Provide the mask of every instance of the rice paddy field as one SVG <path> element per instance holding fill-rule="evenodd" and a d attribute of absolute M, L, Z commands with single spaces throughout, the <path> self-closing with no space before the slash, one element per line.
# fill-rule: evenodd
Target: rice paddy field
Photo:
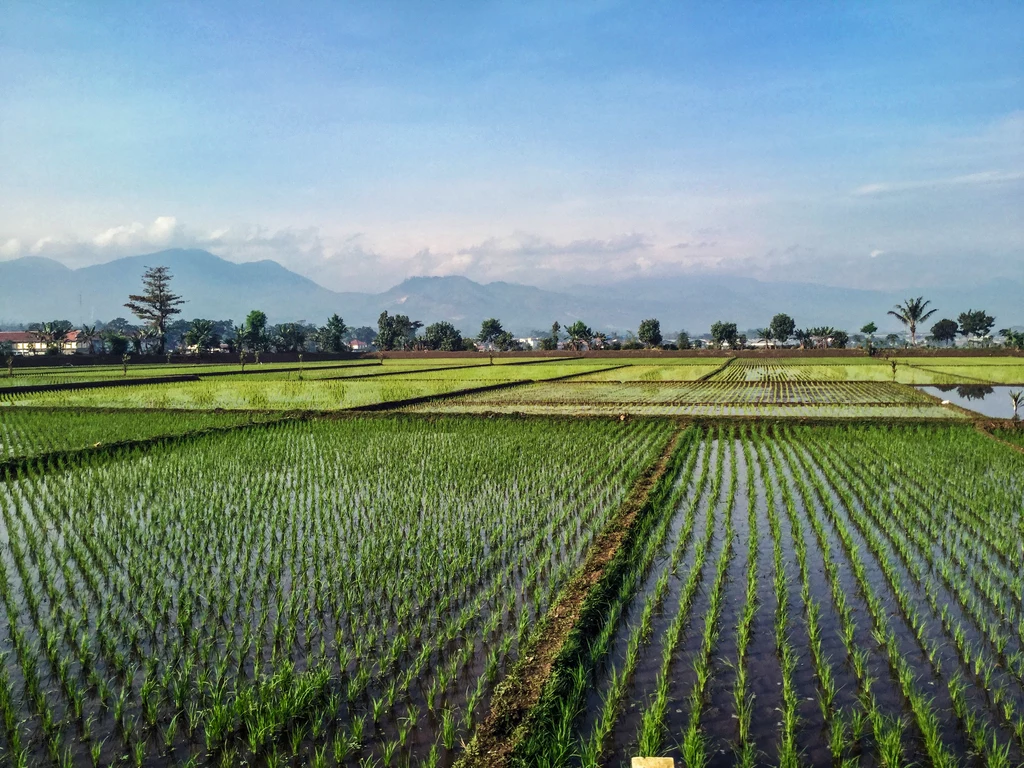
<path fill-rule="evenodd" d="M 1003 358 L 999 357 L 977 357 L 973 358 L 911 358 L 899 361 L 910 369 L 932 377 L 934 381 L 913 381 L 908 383 L 962 384 L 978 383 L 1024 385 L 1024 357 Z"/>
<path fill-rule="evenodd" d="M 419 420 L 376 419 L 364 421 L 281 423 L 124 453 L 115 460 L 84 458 L 73 467 L 29 467 L 6 480 L 0 499 L 4 546 L 0 567 L 4 651 L 0 668 L 0 716 L 5 728 L 5 757 L 13 764 L 85 764 L 282 763 L 284 756 L 352 765 L 410 756 L 446 763 L 486 708 L 490 692 L 596 535 L 616 512 L 636 478 L 665 446 L 672 426 L 659 422 L 524 422 L 511 425 L 459 418 L 438 426 Z"/>
<path fill-rule="evenodd" d="M 838 418 L 888 417 L 895 418 L 965 418 L 961 411 L 942 406 L 938 399 L 905 385 L 876 382 L 820 382 L 792 379 L 750 381 L 656 382 L 594 382 L 592 375 L 558 382 L 536 383 L 468 394 L 438 402 L 411 406 L 408 410 L 447 413 L 514 413 L 540 415 L 731 416 L 776 416 Z"/>
<path fill-rule="evenodd" d="M 344 766 L 348 768 L 620 768 L 637 756 L 671 757 L 677 766 L 1007 766 L 1024 764 L 1024 436 L 1018 422 L 970 411 L 971 393 L 999 390 L 1020 358 L 759 358 L 497 358 L 474 357 L 216 368 L 152 366 L 199 380 L 133 384 L 115 371 L 74 371 L 75 376 L 117 374 L 107 387 L 0 394 L 0 766 Z M 42 383 L 61 383 L 65 370 L 38 372 Z M 940 402 L 963 389 L 965 408 Z"/>
<path fill-rule="evenodd" d="M 1023 455 L 1005 450 L 971 428 L 787 427 L 741 429 L 722 427 L 696 431 L 666 478 L 662 495 L 627 552 L 614 593 L 589 616 L 588 641 L 568 642 L 531 734 L 517 754 L 518 764 L 628 765 L 629 755 L 669 755 L 686 765 L 813 765 L 846 764 L 1018 765 L 1024 755 L 1024 532 L 1021 528 Z"/>
<path fill-rule="evenodd" d="M 70 409 L 26 409 L 9 409 L 0 416 L 0 458 L 19 458 L 143 440 L 158 437 L 171 437 L 211 430 L 224 429 L 269 421 L 278 417 L 274 414 L 252 413 L 180 412 L 86 411 Z"/>

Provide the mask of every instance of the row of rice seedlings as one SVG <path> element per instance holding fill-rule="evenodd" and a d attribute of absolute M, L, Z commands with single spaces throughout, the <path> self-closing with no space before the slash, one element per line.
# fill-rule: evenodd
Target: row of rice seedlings
<path fill-rule="evenodd" d="M 716 648 L 721 626 L 720 622 L 723 604 L 723 588 L 729 563 L 732 556 L 735 531 L 732 517 L 738 482 L 738 474 L 735 470 L 736 462 L 736 451 L 735 442 L 731 442 L 732 457 L 729 489 L 725 500 L 724 529 L 724 540 L 717 567 L 716 574 L 709 596 L 709 606 L 704 618 L 704 629 L 700 648 L 693 662 L 693 668 L 696 680 L 688 698 L 689 718 L 682 736 L 681 750 L 686 764 L 694 767 L 706 765 L 709 760 L 706 737 L 699 725 L 706 702 L 707 690 L 711 675 L 712 654 Z"/>
<path fill-rule="evenodd" d="M 965 421 L 969 418 L 964 414 L 933 403 L 893 405 L 840 405 L 763 404 L 759 405 L 707 404 L 650 405 L 630 403 L 569 403 L 553 404 L 476 402 L 468 396 L 437 401 L 405 408 L 407 412 L 458 414 L 514 414 L 540 416 L 576 416 L 617 417 L 624 415 L 643 417 L 673 417 L 690 416 L 713 417 L 738 417 L 830 419 L 849 421 L 883 419 L 953 421 Z"/>
<path fill-rule="evenodd" d="M 857 627 L 849 600 L 840 579 L 838 559 L 834 552 L 821 520 L 817 515 L 809 515 L 808 520 L 821 553 L 824 570 L 832 599 L 833 607 L 840 619 L 839 631 L 846 653 L 846 658 L 856 677 L 858 688 L 858 704 L 854 710 L 844 714 L 836 711 L 833 705 L 836 694 L 834 677 L 820 650 L 820 633 L 816 633 L 812 643 L 812 657 L 819 686 L 819 703 L 829 727 L 829 750 L 837 764 L 852 758 L 851 753 L 861 745 L 865 715 L 878 732 L 889 732 L 873 691 L 873 681 L 868 670 L 868 651 L 857 645 L 856 637 Z M 776 563 L 776 580 L 782 568 L 781 551 L 779 543 L 777 514 L 774 510 L 774 491 L 772 483 L 766 481 L 765 488 L 768 501 L 769 519 L 772 524 Z M 762 467 L 766 466 L 765 450 L 771 450 L 771 466 L 783 467 L 775 445 L 770 443 L 770 449 L 763 449 L 759 432 L 757 446 Z M 786 701 L 787 707 L 796 712 L 795 692 Z M 787 752 L 790 763 L 796 758 L 795 750 L 789 747 Z M 792 498 L 788 486 L 782 483 L 784 497 Z M 785 736 L 792 743 L 794 737 L 787 732 Z"/>
<path fill-rule="evenodd" d="M 539 761 L 552 766 L 564 764 L 577 752 L 586 765 L 597 764 L 604 740 L 614 721 L 618 687 L 625 684 L 627 674 L 617 675 L 612 668 L 612 691 L 606 698 L 592 736 L 587 743 L 579 742 L 573 725 L 582 712 L 582 703 L 587 683 L 587 670 L 595 670 L 610 651 L 614 633 L 623 617 L 623 612 L 639 589 L 654 559 L 662 549 L 674 516 L 673 512 L 689 486 L 697 456 L 696 450 L 691 447 L 699 431 L 689 429 L 680 440 L 671 462 L 671 469 L 652 492 L 650 514 L 644 516 L 631 541 L 643 543 L 638 552 L 627 543 L 617 556 L 625 558 L 627 570 L 614 593 L 604 598 L 610 601 L 592 637 L 569 639 L 566 643 L 570 656 L 559 660 L 526 741 L 514 757 L 519 765 L 534 765 Z M 635 653 L 654 612 L 653 600 L 647 604 L 641 618 L 640 632 L 631 639 L 629 649 Z M 682 481 L 675 481 L 682 458 L 688 454 L 681 476 Z M 678 541 L 682 547 L 689 538 L 689 527 Z M 569 670 L 570 685 L 563 684 L 563 670 Z M 706 458 L 699 481 L 702 485 L 706 477 Z M 626 662 L 635 664 L 635 657 L 629 656 Z"/>
<path fill-rule="evenodd" d="M 559 661 L 555 674 L 538 706 L 530 732 L 513 757 L 516 766 L 564 765 L 577 753 L 583 765 L 596 766 L 600 763 L 607 740 L 619 715 L 631 674 L 636 665 L 641 642 L 645 642 L 657 601 L 663 600 L 668 581 L 660 579 L 645 606 L 639 624 L 628 640 L 626 667 L 621 673 L 611 668 L 609 685 L 589 738 L 576 733 L 575 723 L 582 711 L 587 680 L 585 673 L 588 668 L 597 671 L 611 649 L 613 638 L 623 620 L 624 612 L 645 580 L 655 558 L 661 551 L 678 506 L 690 487 L 698 452 L 694 440 L 701 434 L 699 430 L 688 430 L 680 442 L 674 460 L 677 464 L 687 454 L 681 481 L 659 484 L 652 493 L 651 512 L 643 518 L 634 538 L 620 552 L 627 569 L 615 592 L 602 597 L 593 604 L 602 611 L 591 636 L 568 639 L 567 647 L 577 646 L 582 651 Z M 696 484 L 698 498 L 706 485 L 709 469 L 713 463 L 720 483 L 722 461 L 720 452 L 712 459 L 709 440 L 701 448 L 702 468 Z M 673 553 L 675 564 L 692 536 L 697 503 L 688 506 L 683 529 Z M 562 684 L 560 668 L 572 669 L 570 685 Z M 678 473 L 677 467 L 666 479 Z"/>
<path fill-rule="evenodd" d="M 162 436 L 179 435 L 206 429 L 228 427 L 272 420 L 278 417 L 270 414 L 194 413 L 178 411 L 163 413 L 99 412 L 53 409 L 38 410 L 6 408 L 0 410 L 0 455 L 13 458 L 32 456 L 52 452 L 72 450 L 106 444 Z"/>
<path fill-rule="evenodd" d="M 1020 680 L 1022 673 L 1018 643 L 1024 643 L 1024 622 L 1020 614 L 1022 578 L 1008 574 L 985 546 L 972 545 L 951 534 L 951 527 L 938 519 L 931 506 L 919 506 L 930 501 L 919 487 L 907 482 L 888 496 L 876 499 L 884 509 L 884 523 L 889 531 L 898 524 L 898 533 L 892 534 L 897 544 L 911 559 L 910 567 L 919 572 L 918 560 L 923 560 L 931 572 L 937 571 L 944 584 L 1011 672 Z M 838 466 L 859 493 L 873 493 L 865 480 L 863 466 L 853 466 L 846 460 Z M 931 581 L 925 581 L 929 599 L 934 599 L 934 588 Z M 1018 652 L 1009 657 L 1007 651 L 1015 646 Z M 916 548 L 909 549 L 904 537 Z M 939 553 L 934 551 L 937 542 Z"/>
<path fill-rule="evenodd" d="M 871 586 L 864 564 L 852 542 L 850 531 L 831 505 L 831 498 L 819 491 L 817 499 L 829 513 L 830 519 L 844 546 L 848 561 L 857 580 L 872 619 L 874 641 L 886 652 L 892 672 L 924 735 L 926 750 L 930 760 L 941 765 L 954 764 L 952 755 L 942 742 L 938 731 L 937 720 L 929 702 L 917 688 L 914 674 L 901 654 L 896 637 L 883 603 Z M 905 760 L 906 723 L 902 717 L 886 718 L 875 705 L 868 704 L 867 712 L 879 757 L 883 765 L 903 765 Z M 810 473 L 809 468 L 799 462 L 803 457 L 790 455 L 785 458 L 792 468 L 794 480 L 805 502 L 805 508 L 814 514 L 815 502 L 811 495 L 801 471 Z M 817 479 L 811 474 L 812 482 Z"/>
<path fill-rule="evenodd" d="M 1019 684 L 1022 680 L 1019 650 L 1013 658 L 1007 656 L 1006 647 L 1010 637 L 1002 632 L 1005 618 L 990 620 L 982 614 L 976 597 L 963 574 L 952 569 L 944 558 L 940 567 L 936 565 L 931 542 L 913 532 L 919 531 L 917 520 L 908 520 L 892 497 L 882 499 L 874 496 L 862 479 L 855 477 L 850 467 L 833 462 L 837 474 L 861 500 L 865 509 L 886 538 L 892 550 L 924 591 L 926 600 L 956 649 L 965 670 L 973 671 L 974 676 L 1001 719 L 1013 732 L 1020 744 L 1024 745 L 1024 721 L 1016 711 L 1015 699 L 1021 695 Z M 987 647 L 975 645 L 968 640 L 962 624 L 952 613 L 953 603 L 937 593 L 937 584 L 930 575 L 938 570 L 947 590 Z M 971 736 L 978 742 L 987 741 L 987 736 L 981 729 Z M 1008 684 L 1003 668 L 1015 677 L 1018 685 Z M 928 566 L 928 572 L 921 566 L 923 560 Z"/>
<path fill-rule="evenodd" d="M 747 677 L 748 673 L 748 651 L 753 629 L 754 620 L 758 606 L 758 561 L 759 539 L 757 504 L 757 488 L 753 456 L 749 440 L 743 438 L 742 445 L 746 468 L 748 524 L 748 535 L 746 585 L 743 610 L 737 623 L 736 632 L 737 639 L 736 674 L 733 690 L 733 699 L 737 723 L 737 738 L 735 750 L 738 765 L 748 768 L 755 764 L 757 757 L 756 749 L 750 733 L 753 710 L 752 694 L 748 693 Z"/>
<path fill-rule="evenodd" d="M 581 377 L 576 381 L 631 382 L 688 382 L 701 380 L 705 376 L 714 372 L 722 366 L 718 363 L 705 361 L 696 364 L 682 365 L 675 364 L 667 365 L 652 365 L 632 364 L 601 372 L 593 373 Z M 606 360 L 605 363 L 617 363 L 617 360 Z"/>
<path fill-rule="evenodd" d="M 780 483 L 784 509 L 790 524 L 794 552 L 797 559 L 801 598 L 811 660 L 817 684 L 817 696 L 825 727 L 830 734 L 830 747 L 834 758 L 839 759 L 847 747 L 842 736 L 842 725 L 838 722 L 835 702 L 838 689 L 829 659 L 825 658 L 822 646 L 823 632 L 820 622 L 821 606 L 811 595 L 807 548 L 804 527 L 789 485 L 784 479 Z M 778 451 L 778 446 L 773 442 L 769 447 L 773 462 L 778 468 L 784 466 Z M 786 702 L 788 708 L 795 709 L 795 693 L 790 693 L 790 700 Z M 792 758 L 792 752 L 788 752 L 787 757 Z M 852 634 L 852 625 L 848 628 Z"/>
<path fill-rule="evenodd" d="M 872 452 L 882 459 L 901 461 L 899 473 L 903 483 L 911 486 L 930 509 L 943 510 L 946 534 L 984 558 L 983 566 L 1006 585 L 1012 595 L 1020 596 L 1024 582 L 1024 562 L 1021 558 L 1021 534 L 1018 517 L 1014 510 L 1020 510 L 1019 477 L 1024 459 L 973 430 L 956 428 L 947 430 L 929 430 L 908 435 L 914 442 L 914 451 L 906 451 L 907 441 L 889 433 L 853 432 L 862 450 Z M 941 466 L 943 482 L 936 483 L 935 466 Z M 891 474 L 884 463 L 879 470 L 887 479 Z"/>
<path fill-rule="evenodd" d="M 440 751 L 454 749 L 533 619 L 542 612 L 646 460 L 666 436 L 666 428 L 646 423 L 615 432 L 625 440 L 608 455 L 608 425 L 518 426 L 453 423 L 439 453 L 432 430 L 376 420 L 372 429 L 351 424 L 275 427 L 267 440 L 209 438 L 156 457 L 128 455 L 116 465 L 83 463 L 67 474 L 27 472 L 9 481 L 1 505 L 10 539 L 9 562 L 40 647 L 27 646 L 22 669 L 44 664 L 69 683 L 58 695 L 76 728 L 92 733 L 82 744 L 135 761 L 158 750 L 187 755 L 198 744 L 220 756 L 302 750 L 335 739 L 348 760 L 410 756 L 411 734 L 435 732 Z M 531 453 L 565 456 L 564 439 L 579 440 L 570 474 L 557 461 L 538 475 Z M 168 484 L 171 477 L 193 475 L 222 499 L 213 505 L 186 486 Z M 425 458 L 410 488 L 401 449 Z M 518 518 L 539 506 L 550 523 L 537 529 Z M 470 478 L 496 471 L 516 484 L 501 481 L 479 489 Z M 485 670 L 466 696 L 464 684 L 481 657 Z M 493 460 L 531 461 L 531 471 L 493 464 Z M 382 524 L 376 523 L 375 498 L 388 499 Z M 440 505 L 441 518 L 431 525 L 417 518 Z M 40 700 L 31 706 L 41 720 L 47 711 Z M 465 447 L 489 446 L 479 459 Z M 288 704 L 303 690 L 301 712 Z M 137 556 L 143 551 L 162 553 L 149 562 Z M 14 615 L 24 621 L 25 610 L 12 600 Z"/>
<path fill-rule="evenodd" d="M 803 367 L 790 366 L 783 362 L 773 362 L 739 359 L 712 377 L 712 381 L 751 382 L 763 382 L 809 380 Z"/>
<path fill-rule="evenodd" d="M 640 618 L 628 639 L 624 663 L 621 671 L 611 668 L 608 673 L 609 683 L 601 701 L 601 708 L 589 735 L 580 735 L 578 749 L 583 768 L 598 768 L 607 741 L 621 712 L 627 690 L 640 657 L 641 645 L 650 641 L 654 613 L 662 608 L 672 578 L 678 571 L 680 563 L 693 535 L 698 507 L 706 486 L 711 464 L 710 448 L 705 442 L 705 458 L 686 509 L 683 527 L 673 548 L 668 565 L 660 574 L 644 605 Z M 614 632 L 618 629 L 626 603 L 621 599 L 610 612 L 598 640 L 594 643 L 591 660 L 596 666 L 609 648 Z M 684 493 L 690 489 L 694 465 L 698 456 L 698 450 L 691 450 L 686 470 L 682 475 L 687 479 L 679 485 L 679 490 Z M 700 541 L 695 552 L 695 562 L 703 562 L 712 531 L 712 526 L 706 526 L 705 535 Z M 674 516 L 666 513 L 659 529 L 659 541 L 664 537 Z M 681 500 L 678 493 L 671 498 L 667 508 L 673 511 Z M 639 582 L 640 572 L 633 583 Z M 720 478 L 720 468 L 715 471 Z"/>
<path fill-rule="evenodd" d="M 836 527 L 872 612 L 877 640 L 887 651 L 892 669 L 900 683 L 924 742 L 926 752 L 933 763 L 949 766 L 958 762 L 943 740 L 942 730 L 930 699 L 924 696 L 917 684 L 917 675 L 901 651 L 892 628 L 888 622 L 886 608 L 870 584 L 848 525 L 853 525 L 866 543 L 898 605 L 903 619 L 912 630 L 930 662 L 935 665 L 938 648 L 926 630 L 925 623 L 909 596 L 906 587 L 894 569 L 892 557 L 882 543 L 877 532 L 867 524 L 858 506 L 835 476 L 833 469 L 828 463 L 818 465 L 830 487 L 842 500 L 845 514 L 840 516 L 823 481 L 811 468 L 811 460 L 804 451 L 791 448 L 793 458 L 807 473 L 819 499 Z M 1007 765 L 1008 753 L 990 727 L 978 721 L 976 711 L 960 720 L 974 746 L 990 765 Z M 956 710 L 968 715 L 967 706 L 957 706 L 957 699 L 962 692 L 957 676 L 944 677 Z M 849 514 L 850 524 L 844 516 Z"/>
<path fill-rule="evenodd" d="M 712 381 L 691 383 L 663 382 L 658 383 L 574 381 L 539 383 L 518 388 L 466 395 L 462 401 L 468 404 L 509 404 L 583 405 L 604 404 L 643 405 L 713 405 L 717 404 L 796 405 L 873 405 L 929 405 L 935 402 L 921 392 L 905 386 L 886 383 L 843 382 L 839 383 L 805 382 L 780 382 L 758 383 Z"/>
<path fill-rule="evenodd" d="M 638 732 L 638 752 L 642 755 L 656 755 L 660 753 L 666 732 L 665 720 L 668 704 L 670 671 L 683 630 L 690 617 L 692 605 L 703 577 L 705 565 L 715 529 L 714 518 L 715 509 L 720 499 L 724 464 L 724 443 L 720 439 L 716 458 L 715 475 L 709 495 L 704 532 L 696 547 L 693 562 L 683 587 L 680 591 L 672 622 L 660 638 L 661 650 L 661 665 L 656 678 L 655 689 L 641 717 Z"/>
<path fill-rule="evenodd" d="M 391 402 L 420 397 L 439 395 L 474 385 L 454 376 L 438 380 L 416 380 L 404 375 L 381 377 L 355 377 L 309 381 L 272 380 L 266 381 L 209 379 L 200 381 L 10 395 L 4 397 L 7 404 L 19 406 L 74 408 L 90 407 L 101 408 L 293 410 L 336 410 Z"/>
<path fill-rule="evenodd" d="M 798 696 L 793 679 L 796 657 L 789 635 L 789 575 L 786 570 L 784 561 L 780 520 L 775 501 L 774 488 L 765 471 L 766 461 L 760 440 L 756 440 L 755 444 L 764 484 L 766 500 L 766 510 L 773 547 L 773 583 L 776 600 L 774 628 L 775 648 L 780 660 L 781 670 L 782 705 L 778 752 L 779 765 L 788 768 L 795 768 L 799 763 L 796 735 L 798 726 L 797 703 Z"/>

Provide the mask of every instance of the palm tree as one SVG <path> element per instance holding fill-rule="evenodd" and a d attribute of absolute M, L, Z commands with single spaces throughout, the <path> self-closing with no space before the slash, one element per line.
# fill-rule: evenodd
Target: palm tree
<path fill-rule="evenodd" d="M 565 329 L 569 339 L 568 346 L 575 351 L 579 350 L 585 345 L 592 344 L 593 332 L 582 320 L 578 320 Z"/>
<path fill-rule="evenodd" d="M 1021 403 L 1024 402 L 1024 392 L 1018 391 L 1011 391 L 1009 395 L 1013 409 L 1013 419 L 1018 420 L 1018 410 Z"/>
<path fill-rule="evenodd" d="M 213 322 L 209 320 L 197 318 L 193 320 L 189 328 L 184 336 L 184 341 L 186 345 L 195 347 L 197 356 L 208 350 L 213 345 L 215 337 L 215 330 Z"/>
<path fill-rule="evenodd" d="M 37 340 L 45 343 L 48 352 L 59 352 L 64 341 L 66 340 L 72 329 L 72 325 L 66 321 L 53 321 L 38 324 L 32 332 Z"/>
<path fill-rule="evenodd" d="M 930 300 L 926 301 L 921 297 L 908 299 L 901 305 L 897 305 L 887 313 L 895 317 L 910 330 L 912 345 L 916 345 L 916 330 L 918 323 L 922 323 L 935 313 L 936 308 L 925 312 L 925 308 L 930 304 Z"/>
<path fill-rule="evenodd" d="M 758 339 L 759 340 L 764 342 L 766 349 L 769 345 L 773 338 L 773 334 L 770 328 L 758 328 L 755 332 Z"/>
<path fill-rule="evenodd" d="M 96 326 L 83 325 L 79 332 L 79 338 L 84 342 L 89 343 L 89 353 L 92 354 L 95 352 L 95 342 L 99 335 Z"/>

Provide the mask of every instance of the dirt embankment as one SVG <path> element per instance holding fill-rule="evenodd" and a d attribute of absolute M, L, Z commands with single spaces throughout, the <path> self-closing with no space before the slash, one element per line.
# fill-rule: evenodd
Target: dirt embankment
<path fill-rule="evenodd" d="M 521 738 L 531 710 L 537 703 L 551 674 L 552 667 L 572 629 L 579 619 L 585 600 L 626 537 L 653 490 L 666 472 L 683 430 L 679 429 L 672 437 L 659 458 L 639 479 L 614 519 L 593 544 L 581 569 L 563 590 L 545 617 L 539 631 L 524 649 L 520 659 L 496 690 L 488 716 L 480 725 L 462 758 L 456 763 L 456 768 L 503 768 Z"/>

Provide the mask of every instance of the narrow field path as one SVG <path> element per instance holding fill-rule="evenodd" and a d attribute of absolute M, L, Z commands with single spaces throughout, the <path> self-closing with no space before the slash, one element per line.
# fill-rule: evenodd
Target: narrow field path
<path fill-rule="evenodd" d="M 542 621 L 539 632 L 522 652 L 521 659 L 495 691 L 490 712 L 477 730 L 462 756 L 456 764 L 457 768 L 489 767 L 496 768 L 506 765 L 509 756 L 522 736 L 532 708 L 536 705 L 551 674 L 554 663 L 572 629 L 579 620 L 584 603 L 594 585 L 601 579 L 605 568 L 616 554 L 653 490 L 667 471 L 683 430 L 674 433 L 657 460 L 639 479 L 618 513 L 604 532 L 597 537 L 580 571 L 565 588 Z"/>

